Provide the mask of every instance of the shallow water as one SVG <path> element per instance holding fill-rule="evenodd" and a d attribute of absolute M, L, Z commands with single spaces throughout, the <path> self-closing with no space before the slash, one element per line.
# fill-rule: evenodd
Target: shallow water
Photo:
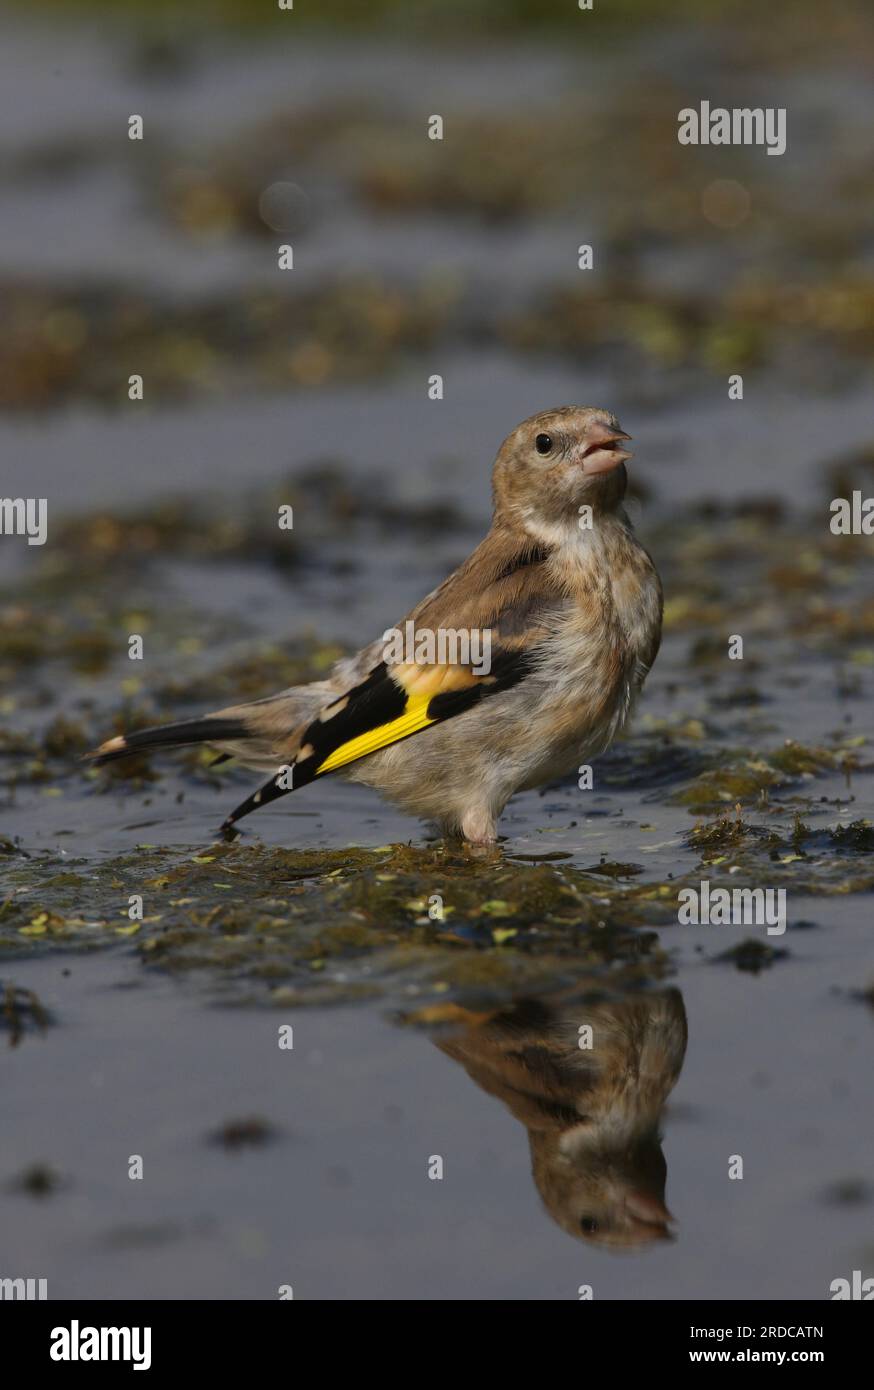
<path fill-rule="evenodd" d="M 687 938 L 680 947 L 678 978 L 689 1022 L 689 1053 L 663 1119 L 668 1204 L 677 1220 L 677 1241 L 619 1255 L 571 1239 L 543 1214 L 533 1187 L 525 1128 L 420 1034 L 399 1030 L 369 1007 L 294 1012 L 294 1051 L 279 1052 L 275 1032 L 286 1014 L 205 1008 L 196 988 L 149 976 L 124 952 L 78 958 L 64 977 L 58 959 L 20 964 L 15 973 L 58 1016 L 54 1031 L 2 1054 L 7 1172 L 42 1161 L 57 1169 L 63 1186 L 51 1196 L 2 1195 L 5 1265 L 49 1280 L 49 1297 L 270 1298 L 290 1282 L 296 1298 L 573 1299 L 584 1282 L 601 1298 L 826 1298 L 831 1279 L 872 1262 L 870 1204 L 852 1188 L 869 1172 L 870 1013 L 833 992 L 852 983 L 852 955 L 869 950 L 867 927 L 844 901 L 817 909 L 818 930 L 791 934 L 792 961 L 756 978 L 700 962 Z M 207 1140 L 227 1119 L 261 1116 L 277 1133 L 262 1145 L 228 1152 Z M 129 1154 L 143 1155 L 145 1176 L 140 1184 L 126 1177 Z M 428 1181 L 428 1159 L 438 1153 L 445 1161 L 443 1182 Z M 744 1158 L 743 1182 L 727 1178 L 729 1155 Z"/>
<path fill-rule="evenodd" d="M 404 54 L 311 38 L 287 62 L 265 44 L 199 45 L 166 86 L 131 77 L 129 46 L 81 28 L 73 39 L 17 30 L 0 63 L 32 76 L 30 122 L 12 85 L 3 136 L 10 211 L 2 269 L 15 289 L 36 275 L 51 311 L 60 282 L 70 288 L 92 375 L 55 376 L 39 354 L 0 418 L 6 492 L 50 498 L 50 542 L 41 550 L 7 536 L 0 551 L 3 821 L 0 968 L 4 1125 L 0 1179 L 5 1274 L 48 1278 L 50 1297 L 272 1298 L 287 1283 L 298 1298 L 573 1299 L 584 1283 L 600 1298 L 825 1298 L 832 1279 L 874 1267 L 870 1171 L 874 849 L 870 709 L 874 640 L 869 539 L 830 536 L 828 502 L 847 488 L 839 464 L 871 491 L 868 325 L 799 330 L 747 368 L 744 403 L 728 402 L 723 364 L 663 351 L 662 327 L 616 349 L 540 339 L 563 252 L 578 242 L 581 206 L 510 209 L 496 225 L 456 207 L 436 211 L 401 148 L 395 196 L 415 201 L 375 212 L 354 176 L 379 147 L 339 140 L 321 158 L 310 271 L 329 285 L 339 263 L 388 278 L 364 318 L 391 321 L 379 296 L 446 260 L 465 286 L 430 339 L 374 338 L 367 375 L 340 332 L 322 384 L 271 383 L 245 344 L 202 377 L 160 335 L 173 304 L 185 311 L 173 330 L 194 355 L 269 275 L 272 241 L 241 223 L 221 237 L 191 238 L 155 193 L 161 176 L 194 157 L 244 203 L 211 151 L 280 111 L 295 119 L 323 107 L 320 64 L 380 111 L 385 72 L 402 72 L 397 108 L 415 110 L 424 69 L 445 101 L 496 117 L 521 93 L 534 120 L 555 119 L 573 86 L 611 70 L 600 57 L 509 45 L 489 54 Z M 569 781 L 513 799 L 495 857 L 446 848 L 368 791 L 329 779 L 253 816 L 234 845 L 217 840 L 218 823 L 253 787 L 252 775 L 184 754 L 95 778 L 79 756 L 121 722 L 187 715 L 319 674 L 337 653 L 381 632 L 468 553 L 488 522 L 489 463 L 502 434 L 528 412 L 582 397 L 612 407 L 635 437 L 636 526 L 660 565 L 668 601 L 665 642 L 628 736 L 596 765 L 593 791 Z M 790 278 L 844 274 L 840 254 L 801 244 L 792 201 L 813 168 L 840 190 L 859 159 L 870 86 L 811 84 L 803 63 L 780 75 L 808 138 L 767 189 L 768 216 L 737 242 L 678 220 L 694 255 L 645 235 L 634 259 L 641 302 L 661 309 L 669 286 L 682 285 L 706 320 L 744 258 L 780 273 L 781 234 Z M 119 409 L 91 277 L 143 293 L 157 308 L 138 349 L 183 366 L 139 408 Z M 678 891 L 702 882 L 786 890 L 788 929 L 678 925 Z M 152 166 L 135 174 L 105 134 L 108 115 L 149 101 L 162 91 L 162 140 Z M 688 61 L 719 68 L 705 37 L 665 35 L 625 49 L 676 85 Z M 554 1149 L 568 1129 L 568 1095 L 596 1119 L 564 1188 Z M 576 1030 L 588 1020 L 618 1038 L 603 1075 L 581 1068 Z M 543 1079 L 521 1095 L 512 1055 L 522 1027 L 529 1061 L 561 1077 L 564 1111 Z M 38 144 L 57 154 L 65 129 L 79 156 L 63 176 L 24 174 Z M 618 1249 L 628 1197 L 649 1212 L 633 1249 Z M 281 500 L 295 504 L 295 531 L 278 546 L 271 519 Z M 602 170 L 604 208 L 626 208 L 629 190 Z M 148 659 L 134 669 L 125 642 L 143 631 Z M 447 399 L 428 402 L 424 382 L 444 372 Z M 729 634 L 744 634 L 744 661 L 726 660 Z M 220 296 L 216 321 L 196 317 L 209 295 Z M 144 1156 L 143 1182 L 127 1178 L 129 1155 Z M 448 909 L 441 924 L 426 915 L 435 891 Z M 293 1051 L 276 1046 L 282 1024 L 294 1025 Z M 141 925 L 126 912 L 134 893 L 145 899 Z M 865 227 L 847 232 L 863 265 Z M 743 1181 L 727 1177 L 731 1155 L 743 1157 Z M 642 137 L 625 133 L 633 169 Z M 653 1219 L 662 1197 L 677 1223 Z M 742 174 L 765 197 L 752 162 Z"/>

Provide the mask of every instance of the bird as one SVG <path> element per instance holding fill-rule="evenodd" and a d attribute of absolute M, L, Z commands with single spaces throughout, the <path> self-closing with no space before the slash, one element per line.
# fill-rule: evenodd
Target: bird
<path fill-rule="evenodd" d="M 229 814 L 221 829 L 229 833 L 249 813 L 334 772 L 375 789 L 407 813 L 435 826 L 442 836 L 484 846 L 496 843 L 498 820 L 511 796 L 568 775 L 604 752 L 627 719 L 657 654 L 661 638 L 663 590 L 654 562 L 636 536 L 623 504 L 627 486 L 628 435 L 611 412 L 595 407 L 565 406 L 536 413 L 519 424 L 500 445 L 492 471 L 493 514 L 489 532 L 464 562 L 390 630 L 332 668 L 328 677 L 193 719 L 116 735 L 87 755 L 98 766 L 131 754 L 183 745 L 204 744 L 252 769 L 270 772 L 271 778 Z"/>
<path fill-rule="evenodd" d="M 436 1046 L 464 1069 L 483 1092 L 500 1100 L 527 1129 L 534 1182 L 547 1213 L 565 1232 L 588 1244 L 625 1251 L 672 1239 L 672 1217 L 664 1202 L 667 1171 L 659 1130 L 663 1107 L 680 1074 L 687 1046 L 687 1021 L 681 993 L 673 988 L 605 996 L 604 980 L 582 979 L 552 994 L 516 997 L 495 1010 L 479 1013 L 454 1006 L 456 1025 Z"/>

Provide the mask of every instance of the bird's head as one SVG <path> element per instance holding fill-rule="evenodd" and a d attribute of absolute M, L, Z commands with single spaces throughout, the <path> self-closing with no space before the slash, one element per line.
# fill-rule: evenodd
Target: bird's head
<path fill-rule="evenodd" d="M 591 506 L 593 516 L 614 510 L 621 504 L 627 485 L 625 462 L 632 455 L 621 446 L 629 438 L 609 411 L 592 407 L 570 406 L 544 411 L 523 421 L 504 441 L 494 464 L 493 484 L 496 513 L 523 525 L 525 529 L 543 539 L 569 525 L 578 527 L 581 506 Z"/>
<path fill-rule="evenodd" d="M 674 1239 L 669 1226 L 673 1219 L 664 1202 L 666 1166 L 657 1131 L 651 1130 L 637 1135 L 630 1134 L 619 1143 L 607 1142 L 595 1135 L 584 1137 L 579 1144 L 571 1131 L 557 1143 L 545 1133 L 531 1134 L 533 1174 L 544 1205 L 556 1223 L 571 1235 L 587 1243 L 619 1249 L 636 1249 Z"/>

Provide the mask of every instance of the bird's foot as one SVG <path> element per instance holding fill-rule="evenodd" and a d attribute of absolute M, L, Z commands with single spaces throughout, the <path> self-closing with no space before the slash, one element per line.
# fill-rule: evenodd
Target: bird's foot
<path fill-rule="evenodd" d="M 461 828 L 464 839 L 473 845 L 480 846 L 494 845 L 497 841 L 496 821 L 490 811 L 481 807 L 475 807 L 467 811 L 462 818 Z"/>

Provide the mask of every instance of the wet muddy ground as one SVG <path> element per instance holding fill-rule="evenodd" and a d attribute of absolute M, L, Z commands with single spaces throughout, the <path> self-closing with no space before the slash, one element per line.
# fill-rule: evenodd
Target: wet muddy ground
<path fill-rule="evenodd" d="M 874 492 L 869 390 L 874 304 L 861 172 L 870 142 L 870 34 L 861 26 L 852 72 L 839 52 L 818 52 L 819 73 L 846 74 L 839 100 L 811 86 L 805 46 L 758 74 L 781 85 L 797 114 L 786 161 L 728 150 L 721 190 L 701 150 L 684 160 L 673 136 L 690 53 L 732 93 L 749 55 L 735 35 L 735 71 L 705 32 L 624 38 L 621 90 L 597 80 L 598 54 L 507 38 L 484 77 L 467 51 L 439 54 L 428 104 L 459 110 L 459 156 L 422 160 L 415 79 L 432 60 L 406 47 L 403 83 L 385 99 L 378 49 L 350 75 L 348 37 L 314 38 L 281 59 L 264 41 L 152 50 L 80 28 L 65 55 L 59 35 L 12 28 L 5 63 L 42 62 L 43 126 L 8 125 L 0 171 L 15 228 L 1 267 L 9 296 L 0 421 L 7 492 L 49 497 L 48 544 L 4 536 L 0 553 L 0 1033 L 4 1111 L 0 1196 L 6 1274 L 48 1278 L 50 1296 L 270 1298 L 286 1283 L 298 1298 L 574 1298 L 585 1283 L 601 1298 L 824 1298 L 833 1279 L 874 1267 L 871 1092 L 874 848 L 874 609 L 870 537 L 831 534 L 831 499 Z M 488 523 L 488 468 L 500 438 L 524 414 L 571 398 L 609 406 L 635 437 L 632 515 L 666 585 L 666 639 L 629 733 L 597 764 L 591 791 L 571 780 L 512 800 L 494 854 L 444 844 L 363 789 L 329 779 L 253 816 L 231 844 L 216 829 L 256 777 L 194 750 L 93 772 L 80 755 L 115 730 L 204 711 L 322 674 L 337 656 L 392 624 L 470 550 Z M 678 894 L 701 885 L 786 890 L 787 928 L 679 925 Z M 132 152 L 106 130 L 109 110 L 156 104 L 161 135 Z M 300 244 L 293 289 L 273 269 L 281 219 Z M 645 51 L 656 68 L 645 123 L 627 93 Z M 581 289 L 574 251 L 583 238 L 604 247 L 605 268 Z M 590 1115 L 589 1134 L 563 1162 L 573 1107 Z M 797 202 L 814 167 L 828 190 L 800 220 Z M 589 1024 L 610 1046 L 584 1066 L 577 1032 Z M 337 92 L 306 84 L 315 63 L 337 71 Z M 142 405 L 125 400 L 130 371 L 149 383 Z M 530 105 L 507 110 L 512 84 L 530 84 Z M 745 400 L 727 401 L 729 372 L 744 373 Z M 445 401 L 426 400 L 431 372 L 445 374 Z M 294 531 L 276 529 L 277 505 L 294 505 Z M 128 634 L 144 636 L 145 661 L 127 659 Z M 143 1181 L 128 1179 L 129 1156 L 143 1155 Z M 584 200 L 568 166 L 598 189 Z M 228 117 L 233 86 L 251 98 Z M 598 155 L 614 139 L 625 159 Z"/>

